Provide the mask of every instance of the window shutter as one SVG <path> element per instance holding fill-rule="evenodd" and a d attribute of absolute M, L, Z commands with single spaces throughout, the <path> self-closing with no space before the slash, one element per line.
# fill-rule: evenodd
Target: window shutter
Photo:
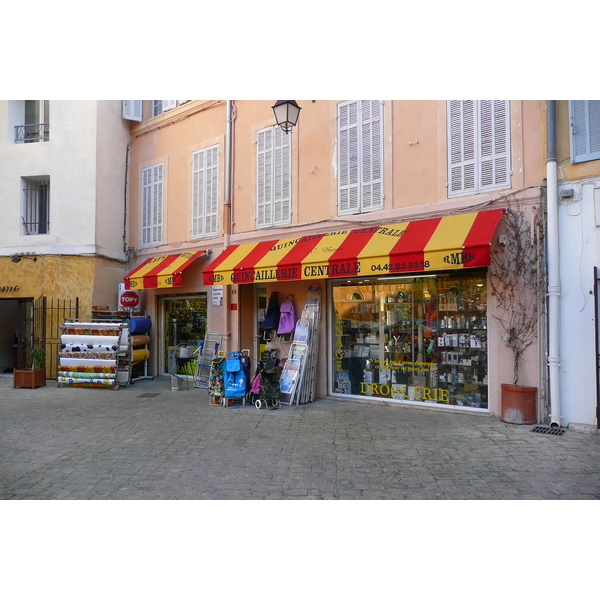
<path fill-rule="evenodd" d="M 509 159 L 509 101 L 501 101 L 481 100 L 479 106 L 480 138 L 479 142 L 480 160 L 480 190 L 495 188 L 508 185 L 510 172 Z"/>
<path fill-rule="evenodd" d="M 216 234 L 218 225 L 218 146 L 214 146 L 193 153 L 192 184 L 192 236 L 197 237 Z"/>
<path fill-rule="evenodd" d="M 177 106 L 177 100 L 162 100 L 162 108 L 163 112 L 174 108 Z"/>
<path fill-rule="evenodd" d="M 192 165 L 192 237 L 202 236 L 204 232 L 203 223 L 203 218 L 204 212 L 202 192 L 204 185 L 204 151 L 193 152 Z"/>
<path fill-rule="evenodd" d="M 152 242 L 156 243 L 162 241 L 163 206 L 163 165 L 162 164 L 154 166 L 154 184 L 153 207 L 153 228 L 154 234 Z"/>
<path fill-rule="evenodd" d="M 142 170 L 142 245 L 157 243 L 162 241 L 163 229 L 163 165 L 159 164 Z"/>
<path fill-rule="evenodd" d="M 272 180 L 273 158 L 273 128 L 270 128 L 257 132 L 257 208 L 256 223 L 257 227 L 264 227 L 272 224 Z"/>
<path fill-rule="evenodd" d="M 476 142 L 475 135 L 476 130 L 474 101 L 453 100 L 448 102 L 448 130 L 449 194 L 474 192 L 476 188 L 475 161 L 475 146 Z"/>
<path fill-rule="evenodd" d="M 338 173 L 338 214 L 353 214 L 359 212 L 360 208 L 359 187 L 359 163 L 358 159 L 359 143 L 358 137 L 359 133 L 358 126 L 359 105 L 358 101 L 350 101 L 338 105 L 338 137 L 339 155 L 338 162 L 339 166 Z"/>
<path fill-rule="evenodd" d="M 280 127 L 276 127 L 274 132 L 273 165 L 274 170 L 273 195 L 273 210 L 272 223 L 276 225 L 289 223 L 291 215 L 290 163 L 290 152 L 291 148 L 289 135 L 284 133 Z"/>
<path fill-rule="evenodd" d="M 205 231 L 205 235 L 215 235 L 218 231 L 218 196 L 219 188 L 218 184 L 219 166 L 219 151 L 218 146 L 214 146 L 205 150 L 206 156 L 206 206 Z"/>
<path fill-rule="evenodd" d="M 122 100 L 122 115 L 123 119 L 136 121 L 141 122 L 142 118 L 142 100 Z"/>
<path fill-rule="evenodd" d="M 600 100 L 578 100 L 570 102 L 571 114 L 571 134 L 572 158 L 573 162 L 580 162 L 597 159 L 600 159 Z"/>
<path fill-rule="evenodd" d="M 366 101 L 362 100 L 361 107 L 362 134 L 361 138 L 362 152 L 362 211 L 374 210 L 383 208 L 383 182 L 382 171 L 383 167 L 382 126 L 382 103 L 378 101 Z"/>

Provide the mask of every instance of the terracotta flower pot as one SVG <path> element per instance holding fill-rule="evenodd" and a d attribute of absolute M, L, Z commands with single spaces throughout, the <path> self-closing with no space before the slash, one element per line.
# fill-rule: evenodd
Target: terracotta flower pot
<path fill-rule="evenodd" d="M 507 384 L 501 384 L 502 393 L 501 400 L 501 420 L 505 422 L 516 424 L 535 424 L 537 421 L 537 411 L 536 407 L 537 387 L 531 387 Z"/>

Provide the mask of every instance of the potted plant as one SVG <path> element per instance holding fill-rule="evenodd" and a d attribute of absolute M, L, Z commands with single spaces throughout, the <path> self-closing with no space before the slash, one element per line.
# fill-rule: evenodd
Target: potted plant
<path fill-rule="evenodd" d="M 532 207 L 531 219 L 527 218 L 522 206 L 515 206 L 510 203 L 503 216 L 505 231 L 504 238 L 492 256 L 490 278 L 491 295 L 495 297 L 498 311 L 495 317 L 500 327 L 502 340 L 512 350 L 513 364 L 513 384 L 501 384 L 501 420 L 518 424 L 532 424 L 537 422 L 537 411 L 536 406 L 537 388 L 519 385 L 520 365 L 524 353 L 538 336 L 538 317 L 543 288 L 543 282 L 541 259 L 541 221 L 537 207 Z"/>
<path fill-rule="evenodd" d="M 29 360 L 30 368 L 15 369 L 14 373 L 13 388 L 25 387 L 34 389 L 46 385 L 46 352 L 44 348 L 37 346 L 30 350 L 29 355 Z"/>

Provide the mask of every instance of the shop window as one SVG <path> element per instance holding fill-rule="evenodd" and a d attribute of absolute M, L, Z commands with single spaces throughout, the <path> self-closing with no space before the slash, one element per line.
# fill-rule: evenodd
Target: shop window
<path fill-rule="evenodd" d="M 266 227 L 291 223 L 291 136 L 287 134 L 278 126 L 273 126 L 257 132 L 256 146 L 257 150 L 256 158 L 257 162 L 256 221 L 256 227 Z"/>
<path fill-rule="evenodd" d="M 338 107 L 338 214 L 356 214 L 384 208 L 383 179 L 383 101 L 354 100 L 341 103 Z"/>
<path fill-rule="evenodd" d="M 197 348 L 200 342 L 204 340 L 207 324 L 207 298 L 206 293 L 198 296 L 163 298 L 164 332 L 165 345 L 164 350 L 164 364 L 168 366 L 170 353 L 174 347 L 183 345 Z M 194 374 L 190 369 L 189 376 Z M 189 364 L 185 367 L 191 369 Z"/>
<path fill-rule="evenodd" d="M 193 153 L 192 162 L 192 237 L 198 237 L 216 235 L 218 231 L 219 163 L 219 146 L 215 145 Z"/>
<path fill-rule="evenodd" d="M 380 398 L 398 402 L 429 403 L 487 409 L 487 324 L 485 272 L 476 272 L 465 275 L 444 274 L 364 281 L 333 282 L 333 393 L 349 396 Z"/>
<path fill-rule="evenodd" d="M 455 100 L 447 102 L 448 137 L 448 193 L 449 197 L 478 193 L 510 187 L 510 102 L 502 100 Z"/>
<path fill-rule="evenodd" d="M 141 236 L 141 243 L 143 246 L 162 242 L 163 234 L 163 173 L 164 167 L 162 163 L 142 169 L 142 213 Z"/>

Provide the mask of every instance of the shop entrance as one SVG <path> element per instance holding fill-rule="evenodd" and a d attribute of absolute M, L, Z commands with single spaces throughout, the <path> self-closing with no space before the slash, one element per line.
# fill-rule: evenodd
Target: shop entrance
<path fill-rule="evenodd" d="M 255 289 L 254 310 L 254 315 L 255 321 L 254 328 L 255 332 L 254 339 L 255 337 L 254 357 L 256 361 L 260 360 L 262 352 L 267 349 L 267 342 L 264 337 L 265 331 L 262 327 L 262 323 L 265 319 L 267 304 L 267 293 L 265 287 L 258 287 Z"/>
<path fill-rule="evenodd" d="M 161 298 L 162 308 L 161 312 L 163 316 L 162 323 L 162 351 L 161 368 L 164 375 L 169 373 L 169 360 L 170 354 L 177 345 L 184 345 L 196 347 L 205 337 L 207 321 L 207 293 L 195 294 L 197 295 L 167 296 Z"/>
<path fill-rule="evenodd" d="M 31 298 L 5 299 L 0 300 L 0 372 L 9 373 L 14 369 L 28 366 L 27 361 L 27 350 L 35 346 L 43 347 L 46 351 L 47 378 L 56 378 L 58 350 L 60 343 L 60 327 L 67 318 L 79 318 L 79 299 L 49 299 L 44 296 L 35 300 Z"/>
<path fill-rule="evenodd" d="M 33 299 L 1 299 L 0 304 L 0 371 L 4 374 L 12 373 L 13 369 L 26 366 L 26 348 L 31 347 L 33 340 Z"/>

